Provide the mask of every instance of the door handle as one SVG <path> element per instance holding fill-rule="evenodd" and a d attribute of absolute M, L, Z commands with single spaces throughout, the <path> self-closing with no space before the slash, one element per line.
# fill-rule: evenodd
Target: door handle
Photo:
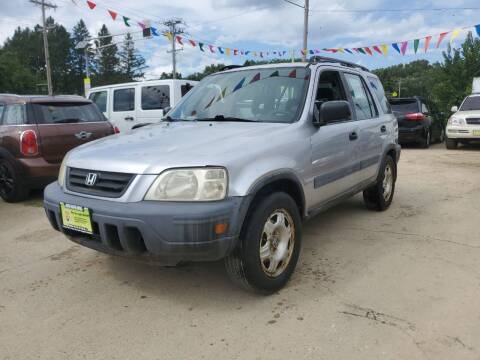
<path fill-rule="evenodd" d="M 386 133 L 387 129 L 385 125 L 382 125 L 380 129 L 380 130 L 382 133 Z"/>
<path fill-rule="evenodd" d="M 80 132 L 75 134 L 75 137 L 80 140 L 85 140 L 90 138 L 92 134 L 91 132 L 82 131 Z"/>
<path fill-rule="evenodd" d="M 129 121 L 134 121 L 134 118 L 131 116 L 127 116 L 129 117 L 125 117 L 124 120 Z"/>
<path fill-rule="evenodd" d="M 350 142 L 351 141 L 353 141 L 358 139 L 358 134 L 354 131 L 355 132 L 351 132 L 349 135 Z"/>

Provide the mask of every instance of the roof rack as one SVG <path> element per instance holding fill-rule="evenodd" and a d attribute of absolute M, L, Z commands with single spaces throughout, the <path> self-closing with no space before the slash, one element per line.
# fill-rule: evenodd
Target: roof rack
<path fill-rule="evenodd" d="M 313 56 L 309 59 L 309 63 L 312 64 L 327 62 L 332 63 L 338 63 L 344 66 L 350 67 L 353 68 L 358 68 L 365 71 L 369 72 L 371 71 L 367 68 L 361 65 L 346 61 L 334 58 L 321 56 Z"/>
<path fill-rule="evenodd" d="M 218 71 L 224 71 L 233 69 L 245 67 L 242 65 L 227 65 L 223 67 Z"/>

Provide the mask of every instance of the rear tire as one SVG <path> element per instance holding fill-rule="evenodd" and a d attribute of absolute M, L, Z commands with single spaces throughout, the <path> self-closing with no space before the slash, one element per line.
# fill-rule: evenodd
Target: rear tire
<path fill-rule="evenodd" d="M 430 129 L 427 129 L 425 135 L 425 137 L 421 140 L 420 144 L 421 148 L 426 149 L 427 149 L 430 147 L 431 141 L 431 133 Z"/>
<path fill-rule="evenodd" d="M 20 176 L 16 172 L 13 166 L 6 160 L 0 159 L 0 197 L 5 201 L 9 203 L 13 203 L 22 201 L 26 199 L 29 194 L 29 190 L 24 184 Z"/>
<path fill-rule="evenodd" d="M 296 266 L 301 248 L 301 217 L 296 203 L 287 193 L 277 192 L 260 199 L 260 201 L 254 204 L 253 212 L 246 218 L 239 245 L 230 256 L 225 259 L 225 265 L 228 275 L 235 283 L 248 290 L 264 294 L 271 294 L 282 288 L 289 280 Z"/>
<path fill-rule="evenodd" d="M 393 200 L 395 185 L 397 174 L 397 169 L 395 161 L 391 156 L 387 156 L 381 167 L 379 177 L 376 184 L 364 191 L 363 194 L 364 201 L 368 209 L 378 211 L 385 211 L 391 204 Z"/>
<path fill-rule="evenodd" d="M 455 139 L 451 139 L 447 138 L 445 140 L 445 144 L 447 149 L 452 150 L 457 149 L 458 143 L 459 142 Z"/>

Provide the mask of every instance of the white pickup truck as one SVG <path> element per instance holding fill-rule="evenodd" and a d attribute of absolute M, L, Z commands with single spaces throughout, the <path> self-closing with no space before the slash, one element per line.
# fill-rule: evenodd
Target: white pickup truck
<path fill-rule="evenodd" d="M 158 122 L 168 110 L 176 105 L 180 100 L 197 82 L 188 80 L 150 80 L 148 81 L 136 82 L 117 84 L 91 88 L 88 94 L 88 98 L 94 102 L 107 118 L 111 122 L 122 132 L 129 130 L 133 127 L 141 124 Z"/>

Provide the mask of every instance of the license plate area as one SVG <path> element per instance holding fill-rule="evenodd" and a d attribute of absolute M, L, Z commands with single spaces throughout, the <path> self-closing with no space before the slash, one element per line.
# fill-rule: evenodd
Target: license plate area
<path fill-rule="evenodd" d="M 63 228 L 91 235 L 93 234 L 93 230 L 91 216 L 91 212 L 89 208 L 83 207 L 81 206 L 63 203 L 60 203 L 60 208 L 62 223 Z"/>

